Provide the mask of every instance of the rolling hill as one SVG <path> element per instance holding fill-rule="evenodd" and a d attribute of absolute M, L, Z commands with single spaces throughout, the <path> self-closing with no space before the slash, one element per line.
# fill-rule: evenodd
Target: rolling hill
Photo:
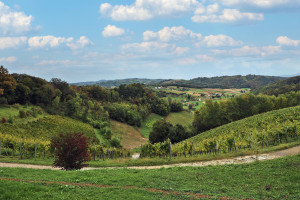
<path fill-rule="evenodd" d="M 125 79 L 107 80 L 101 80 L 93 82 L 87 82 L 71 83 L 71 85 L 81 86 L 90 85 L 99 85 L 103 87 L 109 88 L 113 87 L 117 87 L 124 84 L 125 85 L 127 85 L 135 83 L 139 83 L 147 85 L 151 85 L 159 83 L 165 80 L 166 79 L 149 79 L 131 78 L 127 78 L 129 79 Z"/>
<path fill-rule="evenodd" d="M 216 145 L 217 148 L 224 149 L 233 148 L 235 143 L 237 147 L 244 147 L 250 145 L 267 145 L 271 143 L 276 143 L 283 140 L 288 142 L 290 137 L 299 138 L 300 134 L 300 105 L 295 107 L 285 108 L 284 109 L 276 110 L 256 115 L 215 128 L 197 135 L 179 143 L 174 146 L 180 147 L 179 146 L 185 143 L 194 143 L 197 149 L 202 150 L 209 150 L 210 148 L 214 149 Z"/>
<path fill-rule="evenodd" d="M 296 77 L 292 77 L 285 80 L 283 80 L 264 86 L 252 91 L 255 94 L 264 93 L 262 94 L 272 95 L 276 95 L 282 94 L 293 91 L 300 91 L 300 76 L 294 76 Z"/>
<path fill-rule="evenodd" d="M 287 79 L 283 77 L 270 76 L 254 75 L 247 75 L 245 76 L 237 75 L 235 76 L 225 76 L 206 78 L 208 77 L 200 77 L 188 80 L 170 80 L 162 82 L 161 85 L 166 86 L 178 86 L 182 87 L 201 88 L 249 88 L 254 89 L 280 80 Z"/>

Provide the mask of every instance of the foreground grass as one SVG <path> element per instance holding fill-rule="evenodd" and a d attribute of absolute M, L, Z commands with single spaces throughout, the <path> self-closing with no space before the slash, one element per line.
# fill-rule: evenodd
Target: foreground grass
<path fill-rule="evenodd" d="M 4 200 L 9 199 L 129 199 L 167 199 L 173 199 L 176 197 L 169 195 L 165 196 L 159 193 L 155 194 L 147 191 L 137 189 L 133 189 L 129 190 L 116 187 L 117 188 L 99 188 L 95 189 L 94 187 L 77 187 L 69 185 L 58 185 L 54 184 L 46 185 L 42 183 L 11 182 L 11 181 L 0 180 L 0 198 Z M 175 198 L 178 199 L 185 199 L 184 196 L 181 198 Z"/>
<path fill-rule="evenodd" d="M 257 153 L 264 153 L 276 151 L 285 149 L 300 145 L 300 140 L 293 142 L 279 145 L 266 148 L 259 148 L 256 150 L 252 150 L 250 149 L 243 151 L 234 152 L 218 154 L 217 155 L 213 154 L 200 155 L 183 157 L 173 157 L 172 159 L 168 158 L 161 158 L 157 157 L 153 158 L 131 159 L 130 158 L 118 159 L 107 159 L 104 161 L 100 160 L 92 161 L 88 162 L 90 167 L 116 167 L 139 166 L 147 166 L 164 165 L 180 163 L 184 163 L 206 161 L 233 158 L 239 156 L 253 155 Z M 14 163 L 29 164 L 40 165 L 44 165 L 51 166 L 53 163 L 53 158 L 43 159 L 37 158 L 37 160 L 32 159 L 21 159 L 21 160 L 17 157 L 8 157 L 0 157 L 0 162 Z"/>
<path fill-rule="evenodd" d="M 18 182 L 6 180 L 0 180 L 0 199 L 29 199 L 45 198 L 64 199 L 68 198 L 103 199 L 185 199 L 189 198 L 183 193 L 186 192 L 208 195 L 214 200 L 221 197 L 238 198 L 265 199 L 300 199 L 300 155 L 273 160 L 248 164 L 203 167 L 199 168 L 191 167 L 184 167 L 166 168 L 151 170 L 115 169 L 106 169 L 86 171 L 62 171 L 40 170 L 13 168 L 0 168 L 0 178 L 4 178 L 43 181 L 57 181 L 66 183 L 50 184 L 38 182 Z M 142 188 L 148 188 L 179 192 L 177 197 L 166 194 L 162 196 L 161 192 L 146 190 Z M 83 183 L 102 185 L 107 185 L 107 188 L 73 186 L 67 183 Z"/>

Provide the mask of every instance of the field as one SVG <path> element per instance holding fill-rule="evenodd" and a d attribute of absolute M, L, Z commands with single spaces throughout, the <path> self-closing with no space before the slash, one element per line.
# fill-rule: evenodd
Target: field
<path fill-rule="evenodd" d="M 232 96 L 235 96 L 244 94 L 240 92 L 242 91 L 246 93 L 250 91 L 250 89 L 248 88 L 237 89 L 233 88 L 229 89 L 211 88 L 201 88 L 203 89 L 195 88 L 180 87 L 172 86 L 168 86 L 166 87 L 151 87 L 151 89 L 158 93 L 162 93 L 165 97 L 166 99 L 171 97 L 174 101 L 175 100 L 183 102 L 183 105 L 184 109 L 188 110 L 189 108 L 189 104 L 193 105 L 193 109 L 199 109 L 208 100 L 218 101 L 224 99 L 232 98 Z"/>
<path fill-rule="evenodd" d="M 300 199 L 300 175 L 299 173 L 300 155 L 299 155 L 279 159 L 249 164 L 217 166 L 201 167 L 185 167 L 165 168 L 149 170 L 125 169 L 103 169 L 87 171 L 61 171 L 7 168 L 0 168 L 0 199 L 65 199 L 100 199 L 198 199 L 201 197 L 204 199 L 231 199 L 235 198 L 244 199 Z"/>
<path fill-rule="evenodd" d="M 166 117 L 166 121 L 171 123 L 174 124 L 180 124 L 184 126 L 189 127 L 192 125 L 194 115 L 193 112 L 183 111 L 184 112 L 171 113 Z"/>
<path fill-rule="evenodd" d="M 110 126 L 112 131 L 112 135 L 117 137 L 121 139 L 121 144 L 124 149 L 133 149 L 140 146 L 142 144 L 144 144 L 148 142 L 148 139 L 144 137 L 143 136 L 138 129 L 131 126 L 127 124 L 122 123 L 117 121 L 111 120 L 110 123 L 111 124 Z"/>
<path fill-rule="evenodd" d="M 146 138 L 149 138 L 150 132 L 152 131 L 152 127 L 154 123 L 158 120 L 162 120 L 165 118 L 161 116 L 153 113 L 149 115 L 145 121 L 143 121 L 140 129 L 141 134 Z"/>
<path fill-rule="evenodd" d="M 16 105 L 8 106 L 0 106 L 0 119 L 4 118 L 7 120 L 11 119 L 15 123 L 26 123 L 31 121 L 35 121 L 40 118 L 46 115 L 47 115 L 40 107 L 36 106 L 24 106 L 17 104 Z M 19 116 L 19 112 L 22 110 L 29 114 L 24 118 L 20 118 Z M 32 115 L 34 114 L 35 116 Z"/>

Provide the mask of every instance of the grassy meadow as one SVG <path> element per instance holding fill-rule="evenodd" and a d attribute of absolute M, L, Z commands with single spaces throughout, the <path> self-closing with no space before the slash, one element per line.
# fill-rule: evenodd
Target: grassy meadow
<path fill-rule="evenodd" d="M 152 131 L 152 127 L 154 123 L 158 120 L 162 120 L 165 118 L 161 116 L 153 113 L 149 115 L 145 121 L 143 121 L 140 129 L 141 134 L 146 138 L 149 138 L 150 132 Z"/>
<path fill-rule="evenodd" d="M 113 120 L 110 121 L 110 126 L 112 131 L 112 135 L 118 137 L 116 138 L 120 138 L 122 147 L 125 149 L 133 149 L 140 146 L 142 144 L 144 144 L 148 142 L 148 139 L 143 136 L 139 130 L 139 129 L 124 123 L 123 123 Z"/>
<path fill-rule="evenodd" d="M 166 121 L 169 122 L 173 124 L 180 124 L 184 126 L 189 127 L 192 125 L 194 114 L 193 112 L 183 111 L 182 112 L 172 113 L 171 113 L 166 117 Z"/>
<path fill-rule="evenodd" d="M 299 171 L 300 161 L 300 155 L 293 156 L 267 161 L 259 161 L 249 164 L 200 167 L 183 167 L 165 168 L 148 170 L 126 169 L 104 169 L 84 171 L 63 171 L 41 170 L 14 168 L 0 168 L 0 199 L 36 199 L 40 198 L 45 199 L 67 199 L 71 198 L 78 199 L 141 199 L 195 199 L 201 196 L 205 199 L 218 199 L 227 197 L 229 199 L 237 198 L 248 199 L 300 199 L 300 175 Z"/>

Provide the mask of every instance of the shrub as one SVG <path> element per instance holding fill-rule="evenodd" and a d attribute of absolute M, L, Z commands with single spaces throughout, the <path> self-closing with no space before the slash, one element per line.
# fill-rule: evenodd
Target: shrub
<path fill-rule="evenodd" d="M 88 138 L 86 137 L 81 133 L 68 133 L 66 134 L 61 134 L 57 137 L 52 138 L 51 141 L 51 147 L 56 149 L 55 150 L 54 154 L 55 154 L 54 166 L 56 167 L 60 167 L 63 169 L 67 170 L 80 169 L 88 165 L 83 163 L 90 160 L 90 157 L 88 151 Z"/>
<path fill-rule="evenodd" d="M 120 139 L 116 137 L 112 137 L 110 141 L 110 143 L 112 147 L 121 148 L 122 147 Z"/>
<path fill-rule="evenodd" d="M 3 116 L 1 121 L 3 122 L 1 123 L 6 123 L 7 121 Z"/>
<path fill-rule="evenodd" d="M 0 97 L 0 105 L 4 105 L 8 104 L 7 99 L 3 97 Z"/>
<path fill-rule="evenodd" d="M 14 121 L 12 116 L 9 116 L 8 120 L 7 121 L 7 122 L 12 124 L 13 122 Z"/>
<path fill-rule="evenodd" d="M 19 117 L 22 118 L 26 118 L 26 112 L 24 110 L 20 110 L 19 113 Z"/>

